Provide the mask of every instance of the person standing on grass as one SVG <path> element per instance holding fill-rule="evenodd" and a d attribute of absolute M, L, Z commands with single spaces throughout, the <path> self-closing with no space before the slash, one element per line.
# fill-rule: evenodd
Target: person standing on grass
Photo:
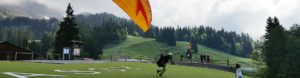
<path fill-rule="evenodd" d="M 180 57 L 180 61 L 183 61 L 184 55 L 181 55 Z"/>
<path fill-rule="evenodd" d="M 207 63 L 207 57 L 205 56 L 208 56 L 204 54 L 203 57 L 204 63 Z"/>
<path fill-rule="evenodd" d="M 240 64 L 236 64 L 236 78 L 243 78 L 242 70 L 240 66 Z"/>
<path fill-rule="evenodd" d="M 187 59 L 191 60 L 192 58 L 192 52 L 190 47 L 189 50 L 188 48 L 186 53 Z"/>
<path fill-rule="evenodd" d="M 204 63 L 204 57 L 202 53 L 200 56 L 201 63 Z"/>
<path fill-rule="evenodd" d="M 206 61 L 208 62 L 206 63 L 210 63 L 210 56 L 209 55 L 205 56 L 207 57 Z"/>
<path fill-rule="evenodd" d="M 159 74 L 159 76 L 162 76 L 163 74 L 166 70 L 166 65 L 169 61 L 170 60 L 173 64 L 172 57 L 172 53 L 170 52 L 169 51 L 168 55 L 165 55 L 161 54 L 159 60 L 157 62 L 157 66 L 159 67 L 157 71 L 157 74 Z"/>

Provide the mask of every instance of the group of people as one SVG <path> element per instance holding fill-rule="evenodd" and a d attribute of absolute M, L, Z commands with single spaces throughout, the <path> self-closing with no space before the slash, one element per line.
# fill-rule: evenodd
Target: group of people
<path fill-rule="evenodd" d="M 173 59 L 172 61 L 172 55 L 174 55 L 170 52 L 167 54 L 161 54 L 158 60 L 157 59 L 157 63 L 158 69 L 156 71 L 159 76 L 162 76 L 166 70 L 166 64 L 170 61 L 173 65 L 174 63 Z M 243 78 L 242 70 L 240 66 L 240 64 L 236 64 L 236 78 Z M 202 54 L 200 55 L 201 63 L 209 63 L 210 60 L 209 55 Z"/>
<path fill-rule="evenodd" d="M 210 56 L 209 55 L 201 54 L 200 57 L 201 63 L 209 63 L 210 61 Z"/>

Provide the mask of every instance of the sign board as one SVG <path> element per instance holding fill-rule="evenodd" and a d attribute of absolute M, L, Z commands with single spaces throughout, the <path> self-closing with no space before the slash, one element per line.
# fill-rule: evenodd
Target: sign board
<path fill-rule="evenodd" d="M 66 47 L 64 48 L 63 49 L 63 54 L 69 54 L 70 52 L 70 48 Z"/>
<path fill-rule="evenodd" d="M 80 48 L 74 48 L 73 53 L 74 56 L 80 56 Z"/>

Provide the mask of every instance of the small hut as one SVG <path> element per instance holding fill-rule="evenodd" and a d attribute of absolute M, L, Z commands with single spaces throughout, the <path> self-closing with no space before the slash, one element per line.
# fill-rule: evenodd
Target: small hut
<path fill-rule="evenodd" d="M 6 41 L 2 42 L 1 40 L 0 43 L 0 60 L 32 60 L 34 56 L 34 53 L 29 50 L 25 49 L 10 43 Z"/>

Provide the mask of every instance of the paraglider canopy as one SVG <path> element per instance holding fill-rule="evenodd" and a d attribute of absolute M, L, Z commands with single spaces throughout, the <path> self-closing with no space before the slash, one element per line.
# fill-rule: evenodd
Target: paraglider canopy
<path fill-rule="evenodd" d="M 152 14 L 150 5 L 148 0 L 113 0 L 113 2 L 117 4 L 123 11 L 125 11 L 130 18 L 145 32 L 147 32 L 149 29 L 151 25 L 152 18 Z"/>

